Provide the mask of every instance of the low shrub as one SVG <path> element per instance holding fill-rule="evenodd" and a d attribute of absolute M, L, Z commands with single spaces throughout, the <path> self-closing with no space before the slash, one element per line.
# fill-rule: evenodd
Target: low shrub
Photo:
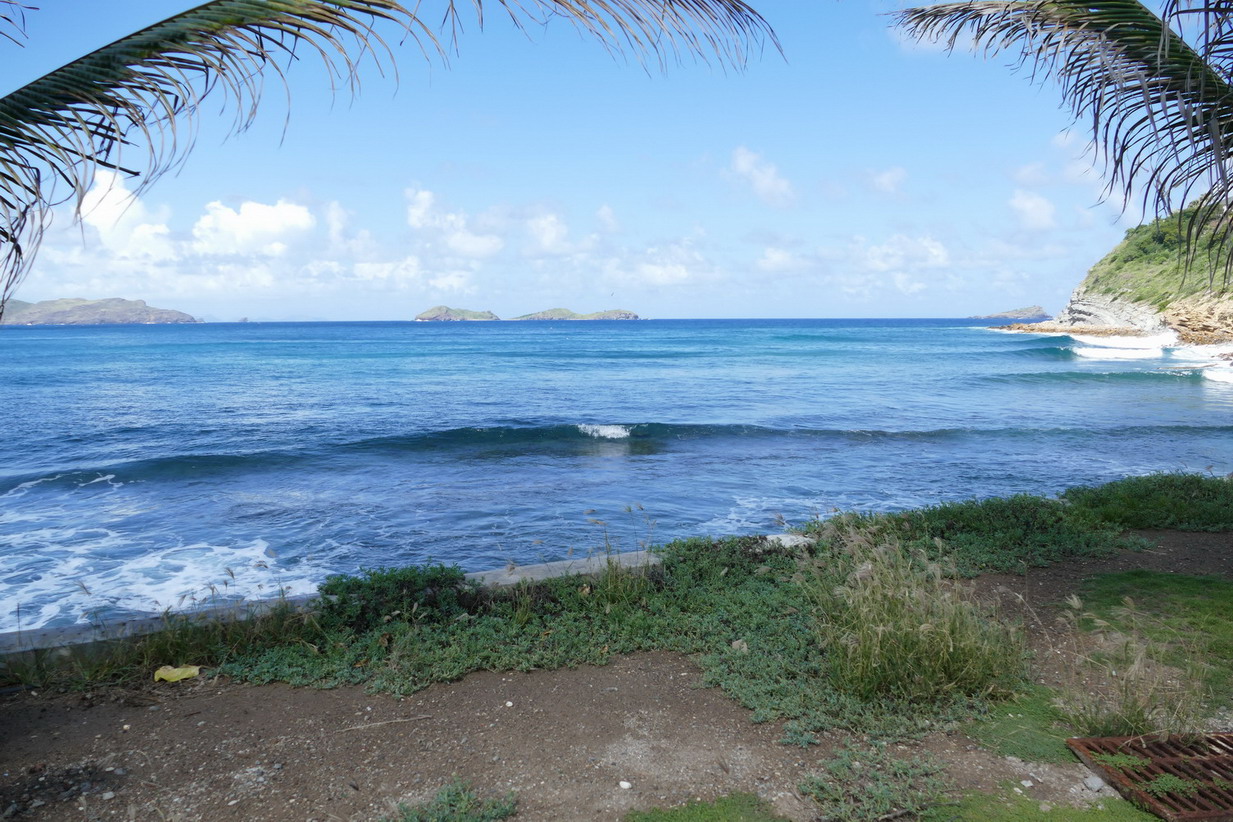
<path fill-rule="evenodd" d="M 1197 531 L 1233 531 L 1233 482 L 1229 478 L 1198 474 L 1171 473 L 1127 478 L 1093 487 L 1078 487 L 1069 489 L 1061 496 L 1076 509 L 1087 511 L 1105 522 L 1120 528 L 1166 528 Z"/>
<path fill-rule="evenodd" d="M 448 621 L 468 612 L 477 597 L 478 585 L 467 582 L 461 568 L 439 564 L 427 564 L 400 568 L 362 569 L 359 576 L 333 575 L 320 586 L 319 621 L 325 631 L 340 629 L 360 633 L 385 626 L 394 621 L 414 623 L 438 623 Z"/>

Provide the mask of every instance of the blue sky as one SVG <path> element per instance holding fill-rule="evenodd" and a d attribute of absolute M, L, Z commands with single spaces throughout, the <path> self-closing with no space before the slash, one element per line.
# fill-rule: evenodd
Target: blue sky
<path fill-rule="evenodd" d="M 332 95 L 321 67 L 308 61 L 289 67 L 290 106 L 274 81 L 255 126 L 228 138 L 225 117 L 208 103 L 188 162 L 133 200 L 130 182 L 100 175 L 81 224 L 61 212 L 18 299 L 123 296 L 213 319 L 404 320 L 435 304 L 492 310 L 505 317 L 561 305 L 583 312 L 620 307 L 651 317 L 945 317 L 994 312 L 1036 302 L 1056 312 L 1085 273 L 1139 218 L 1100 203 L 1101 180 L 1091 171 L 1082 124 L 1074 128 L 1054 86 L 1037 87 L 1008 68 L 1009 57 L 989 59 L 905 43 L 890 27 L 891 2 L 752 0 L 780 35 L 784 57 L 769 47 L 740 71 L 687 61 L 663 71 L 613 56 L 562 21 L 521 34 L 491 11 L 483 31 L 471 20 L 447 66 L 427 63 L 412 46 L 397 49 L 398 82 L 364 65 L 360 96 Z M 26 48 L 7 47 L 10 89 L 99 45 L 192 5 L 169 1 L 111 4 L 80 1 L 51 3 L 30 15 Z"/>

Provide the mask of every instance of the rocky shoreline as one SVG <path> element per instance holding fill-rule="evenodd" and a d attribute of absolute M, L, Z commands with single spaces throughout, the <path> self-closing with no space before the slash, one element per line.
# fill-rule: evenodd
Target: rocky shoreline
<path fill-rule="evenodd" d="M 1118 336 L 1139 337 L 1171 332 L 1176 333 L 1180 343 L 1191 345 L 1208 345 L 1233 343 L 1233 295 L 1215 294 L 1188 297 L 1175 301 L 1162 311 L 1152 306 L 1104 294 L 1092 293 L 1080 285 L 1056 320 L 1037 323 L 1015 323 L 993 328 L 1010 332 L 1077 334 L 1091 336 Z"/>

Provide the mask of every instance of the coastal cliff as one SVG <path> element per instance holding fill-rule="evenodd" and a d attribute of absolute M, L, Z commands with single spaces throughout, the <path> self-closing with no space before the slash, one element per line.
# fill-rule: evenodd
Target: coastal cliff
<path fill-rule="evenodd" d="M 1086 334 L 1153 334 L 1174 330 L 1183 342 L 1206 344 L 1233 341 L 1233 292 L 1221 281 L 1224 254 L 1201 252 L 1187 271 L 1181 259 L 1185 225 L 1176 215 L 1128 230 L 1123 241 L 1092 267 L 1054 322 L 1004 327 L 1012 330 L 1074 332 Z"/>
<path fill-rule="evenodd" d="M 118 298 L 109 298 L 100 300 L 68 299 L 48 300 L 35 303 L 11 300 L 6 307 L 2 323 L 13 325 L 82 325 L 105 324 L 164 324 L 195 323 L 199 321 L 190 315 L 180 311 L 149 306 L 142 300 L 129 300 Z"/>

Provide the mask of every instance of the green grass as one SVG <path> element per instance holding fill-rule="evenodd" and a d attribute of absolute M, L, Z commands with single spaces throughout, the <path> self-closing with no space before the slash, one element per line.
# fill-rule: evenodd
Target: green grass
<path fill-rule="evenodd" d="M 1130 803 L 1119 798 L 1103 798 L 1092 806 L 1077 808 L 1062 804 L 1053 804 L 1047 812 L 1041 812 L 1040 801 L 1018 794 L 1009 785 L 997 794 L 976 793 L 966 796 L 954 804 L 932 808 L 919 817 L 926 822 L 1038 822 L 1043 819 L 1052 822 L 1158 822 L 1158 817 L 1140 810 Z"/>
<path fill-rule="evenodd" d="M 1161 528 L 1197 531 L 1233 531 L 1233 481 L 1222 477 L 1180 473 L 1132 477 L 1093 487 L 1070 488 L 1062 497 L 1073 505 L 1118 528 Z"/>
<path fill-rule="evenodd" d="M 623 818 L 623 822 L 780 822 L 786 818 L 774 814 L 770 805 L 753 794 L 737 793 L 709 802 L 692 802 L 672 808 L 630 812 Z"/>
<path fill-rule="evenodd" d="M 1055 692 L 1042 686 L 1034 686 L 1012 700 L 990 706 L 987 713 L 962 728 L 963 732 L 987 748 L 1005 756 L 1014 756 L 1025 761 L 1061 764 L 1073 763 L 1076 759 L 1065 743 L 1065 739 L 1072 735 L 1054 704 Z"/>
<path fill-rule="evenodd" d="M 1127 627 L 1117 614 L 1126 597 L 1133 600 L 1136 611 L 1149 615 L 1152 619 L 1141 622 L 1141 629 L 1164 650 L 1162 661 L 1171 664 L 1185 662 L 1177 654 L 1184 652 L 1188 658 L 1202 660 L 1208 667 L 1207 681 L 1214 699 L 1226 706 L 1233 706 L 1233 581 L 1214 576 L 1192 576 L 1140 570 L 1099 575 L 1083 584 L 1082 597 L 1088 610 L 1099 615 L 1115 627 Z"/>
<path fill-rule="evenodd" d="M 441 789 L 430 802 L 414 806 L 400 804 L 396 816 L 384 818 L 383 822 L 493 822 L 506 819 L 516 814 L 518 799 L 511 793 L 499 799 L 482 799 L 474 793 L 469 784 L 461 780 L 455 780 Z"/>

